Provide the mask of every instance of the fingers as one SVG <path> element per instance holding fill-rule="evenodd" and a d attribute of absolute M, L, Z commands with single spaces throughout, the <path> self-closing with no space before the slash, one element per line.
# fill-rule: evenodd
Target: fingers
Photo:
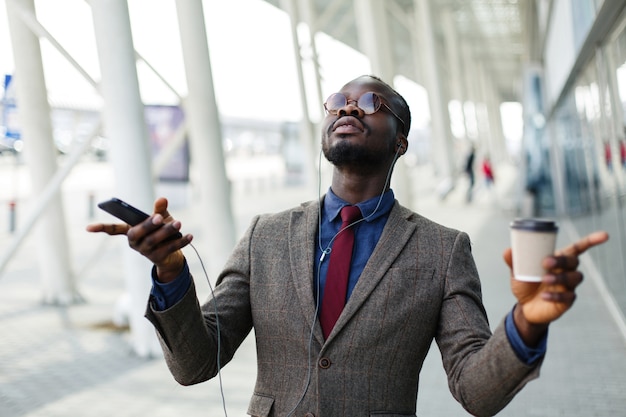
<path fill-rule="evenodd" d="M 542 279 L 542 283 L 551 286 L 559 286 L 566 289 L 571 291 L 575 290 L 578 285 L 583 281 L 583 274 L 579 271 L 566 271 L 568 272 L 556 273 L 549 273 L 545 275 Z"/>
<path fill-rule="evenodd" d="M 168 219 L 170 218 L 170 215 L 167 209 L 168 205 L 168 200 L 165 198 L 161 197 L 157 199 L 156 199 L 154 203 L 154 213 L 157 213 L 163 216 L 163 218 Z"/>
<path fill-rule="evenodd" d="M 604 231 L 596 231 L 586 236 L 579 241 L 575 242 L 563 249 L 557 252 L 556 255 L 573 256 L 577 256 L 583 253 L 590 248 L 597 245 L 601 244 L 605 242 L 609 239 L 608 233 Z"/>
<path fill-rule="evenodd" d="M 180 222 L 176 221 L 160 225 L 149 225 L 150 220 L 130 229 L 128 236 L 129 246 L 147 258 L 158 267 L 162 269 L 172 269 L 171 264 L 176 260 L 180 260 L 182 254 L 176 255 L 181 249 L 189 244 L 192 240 L 193 236 L 189 234 L 182 236 L 179 231 L 181 226 Z M 146 234 L 142 228 L 150 229 L 155 226 L 156 228 Z M 181 267 L 173 267 L 178 271 Z M 157 214 L 153 217 L 161 216 Z M 178 265 L 181 263 L 174 262 Z"/>
<path fill-rule="evenodd" d="M 162 215 L 157 213 L 147 219 L 138 225 L 129 229 L 128 234 L 129 243 L 131 247 L 138 248 L 140 244 L 148 248 L 156 247 L 163 242 L 169 240 L 182 237 L 179 232 L 182 225 L 180 221 L 175 220 L 166 223 Z"/>
<path fill-rule="evenodd" d="M 577 269 L 580 263 L 579 256 L 591 248 L 607 241 L 609 237 L 607 232 L 603 231 L 598 231 L 588 235 L 583 238 L 556 252 L 554 256 L 547 257 L 542 264 L 545 269 L 552 272 L 567 271 L 572 271 Z"/>
<path fill-rule="evenodd" d="M 568 308 L 572 306 L 576 298 L 576 293 L 569 291 L 564 292 L 562 291 L 544 291 L 541 295 L 542 299 L 546 301 L 562 304 L 566 305 Z"/>
<path fill-rule="evenodd" d="M 87 232 L 102 232 L 112 235 L 127 235 L 128 243 L 131 248 L 147 258 L 154 264 L 167 270 L 173 264 L 175 269 L 182 258 L 181 249 L 191 243 L 193 236 L 189 234 L 183 236 L 180 232 L 181 222 L 173 219 L 167 210 L 168 202 L 166 198 L 157 198 L 154 203 L 154 213 L 142 222 L 132 227 L 127 224 L 91 224 L 86 227 Z"/>
<path fill-rule="evenodd" d="M 96 224 L 90 224 L 86 226 L 86 230 L 93 233 L 102 232 L 106 233 L 110 235 L 123 235 L 127 234 L 128 230 L 131 229 L 129 225 L 123 223 L 115 224 L 105 224 L 100 223 Z"/>
<path fill-rule="evenodd" d="M 578 256 L 571 256 L 557 255 L 545 258 L 542 262 L 542 266 L 549 271 L 558 271 L 567 270 L 572 271 L 577 269 L 580 262 Z"/>

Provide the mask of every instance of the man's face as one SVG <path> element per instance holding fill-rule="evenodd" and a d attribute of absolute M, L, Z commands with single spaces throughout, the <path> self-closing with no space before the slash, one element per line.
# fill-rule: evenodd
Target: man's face
<path fill-rule="evenodd" d="M 396 139 L 400 121 L 383 105 L 373 114 L 367 114 L 356 105 L 358 101 L 366 92 L 373 92 L 380 98 L 381 102 L 391 107 L 392 103 L 390 99 L 393 93 L 387 87 L 376 80 L 368 77 L 361 77 L 345 85 L 339 92 L 346 97 L 347 103 L 334 111 L 327 114 L 322 125 L 322 149 L 326 158 L 337 167 L 351 165 L 366 169 L 386 165 L 394 157 L 396 149 Z"/>

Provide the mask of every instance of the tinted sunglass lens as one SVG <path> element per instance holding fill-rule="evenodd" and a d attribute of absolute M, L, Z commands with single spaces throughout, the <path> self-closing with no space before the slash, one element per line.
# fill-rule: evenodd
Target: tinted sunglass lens
<path fill-rule="evenodd" d="M 376 112 L 380 108 L 381 102 L 379 96 L 372 92 L 367 92 L 360 97 L 358 101 L 358 107 L 362 109 L 365 114 L 372 114 Z"/>
<path fill-rule="evenodd" d="M 379 96 L 372 92 L 365 92 L 358 100 L 356 104 L 365 114 L 372 114 L 377 112 L 382 104 Z M 347 97 L 340 93 L 335 93 L 329 96 L 324 106 L 329 113 L 335 114 L 348 103 Z"/>
<path fill-rule="evenodd" d="M 341 108 L 344 107 L 347 103 L 346 97 L 344 95 L 337 93 L 333 93 L 327 100 L 325 104 L 326 110 L 334 114 Z"/>

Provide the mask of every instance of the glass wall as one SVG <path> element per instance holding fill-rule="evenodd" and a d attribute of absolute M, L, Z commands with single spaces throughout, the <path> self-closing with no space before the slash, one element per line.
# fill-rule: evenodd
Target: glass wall
<path fill-rule="evenodd" d="M 610 243 L 594 249 L 594 258 L 610 292 L 626 316 L 626 27 L 626 18 L 622 16 L 621 25 L 596 52 L 594 58 L 580 74 L 559 105 L 549 123 L 548 132 L 552 146 L 552 179 L 555 184 L 560 184 L 554 197 L 563 205 L 562 209 L 570 218 L 581 235 L 597 229 L 607 230 L 611 235 Z"/>

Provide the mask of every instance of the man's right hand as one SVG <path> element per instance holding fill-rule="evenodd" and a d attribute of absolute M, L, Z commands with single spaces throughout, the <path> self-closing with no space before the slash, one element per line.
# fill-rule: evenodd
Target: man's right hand
<path fill-rule="evenodd" d="M 154 204 L 154 213 L 144 221 L 133 227 L 126 224 L 91 224 L 86 227 L 88 232 L 102 232 L 112 235 L 126 234 L 129 246 L 151 261 L 156 266 L 157 278 L 160 282 L 170 282 L 181 272 L 184 266 L 184 256 L 181 249 L 189 244 L 194 237 L 188 234 L 176 239 L 170 239 L 178 233 L 181 227 L 180 221 L 173 219 L 167 210 L 168 202 L 166 198 L 158 198 Z"/>

